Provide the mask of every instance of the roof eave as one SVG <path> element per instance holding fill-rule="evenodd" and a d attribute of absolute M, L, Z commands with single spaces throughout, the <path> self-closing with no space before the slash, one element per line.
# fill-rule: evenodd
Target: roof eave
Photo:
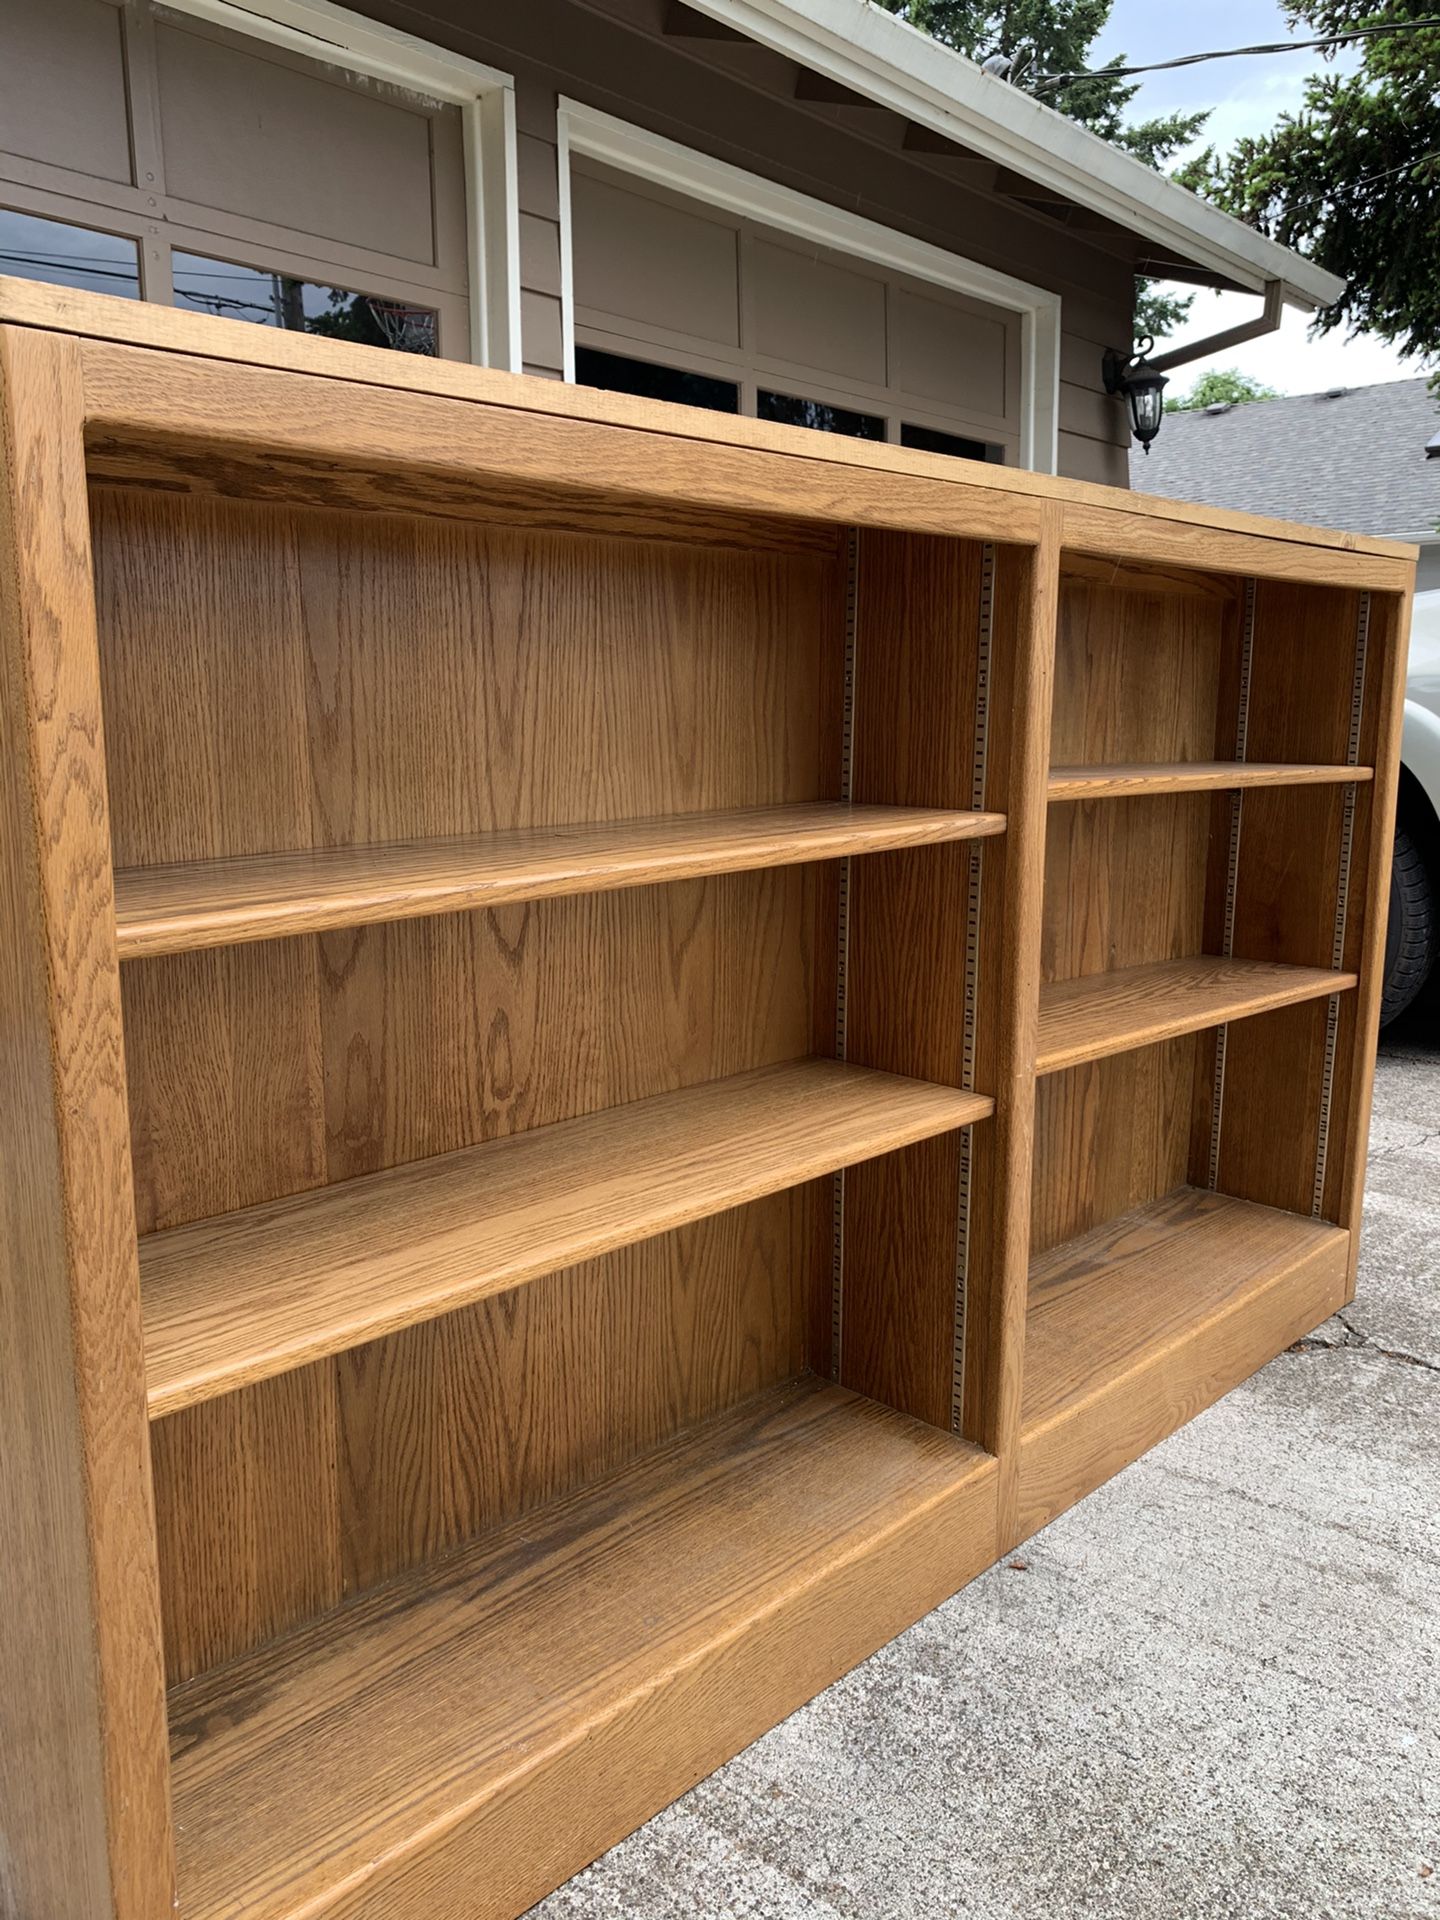
<path fill-rule="evenodd" d="M 1287 303 L 1309 310 L 1330 304 L 1344 291 L 1344 280 L 1236 220 L 1017 88 L 982 71 L 975 63 L 864 0 L 688 0 L 688 4 L 773 49 L 1017 172 L 1073 198 L 1082 181 L 1084 204 L 1118 223 L 1255 292 L 1278 279 Z"/>

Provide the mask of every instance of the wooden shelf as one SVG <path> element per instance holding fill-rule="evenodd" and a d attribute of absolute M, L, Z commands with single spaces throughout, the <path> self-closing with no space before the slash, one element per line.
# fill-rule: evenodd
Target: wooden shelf
<path fill-rule="evenodd" d="M 1022 1424 L 1027 1433 L 1077 1408 L 1090 1396 L 1122 1390 L 1125 1378 L 1310 1263 L 1328 1264 L 1343 1279 L 1350 1235 L 1329 1223 L 1191 1187 L 1183 1187 L 1040 1256 L 1031 1267 L 1025 1362 Z"/>
<path fill-rule="evenodd" d="M 397 1882 L 441 1884 L 465 1860 L 486 1915 L 525 1909 L 536 1894 L 532 1869 L 509 1840 L 516 1817 L 552 1818 L 569 1790 L 613 1833 L 634 1822 L 633 1800 L 650 1792 L 647 1767 L 610 1767 L 617 1742 L 634 1757 L 634 1716 L 644 1715 L 648 1752 L 665 1755 L 664 1780 L 696 1779 L 776 1717 L 778 1683 L 788 1712 L 845 1667 L 849 1642 L 892 1612 L 882 1558 L 925 1528 L 937 1599 L 964 1564 L 987 1564 L 994 1545 L 980 1537 L 994 1462 L 964 1441 L 813 1379 L 770 1391 L 630 1468 L 171 1694 L 173 1781 L 181 1909 L 190 1920 L 269 1920 L 388 1908 Z M 824 1642 L 847 1608 L 853 1620 L 837 1645 Z"/>
<path fill-rule="evenodd" d="M 1361 783 L 1373 780 L 1373 769 L 1364 766 L 1219 761 L 1150 765 L 1057 766 L 1050 768 L 1048 794 L 1051 802 L 1251 788 Z"/>
<path fill-rule="evenodd" d="M 1006 824 L 1001 814 L 924 808 L 819 803 L 703 813 L 321 851 L 296 852 L 116 871 L 117 944 L 122 960 L 347 926 L 453 912 L 551 896 L 609 890 L 1000 834 Z"/>
<path fill-rule="evenodd" d="M 825 1060 L 771 1066 L 141 1238 L 140 1265 L 149 1409 L 152 1419 L 392 1332 L 621 1246 L 983 1118 L 994 1108 L 988 1097 Z"/>
<path fill-rule="evenodd" d="M 1201 955 L 1051 983 L 1041 988 L 1037 1069 L 1042 1074 L 1354 987 L 1355 973 Z"/>

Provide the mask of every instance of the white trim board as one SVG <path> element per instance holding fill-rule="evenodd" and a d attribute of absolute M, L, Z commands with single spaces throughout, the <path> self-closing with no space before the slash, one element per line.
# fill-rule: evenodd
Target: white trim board
<path fill-rule="evenodd" d="M 166 6 L 219 27 L 430 96 L 460 108 L 464 141 L 471 358 L 475 363 L 511 370 L 521 369 L 519 228 L 514 88 L 510 75 L 322 0 L 165 0 Z"/>
<path fill-rule="evenodd" d="M 557 106 L 559 169 L 562 314 L 565 378 L 574 381 L 575 365 L 570 154 L 578 153 L 728 212 L 825 247 L 1021 314 L 1021 410 L 1019 464 L 1045 474 L 1057 472 L 1061 299 L 1053 293 L 647 131 L 562 95 Z"/>
<path fill-rule="evenodd" d="M 1344 280 L 1215 208 L 1149 167 L 920 31 L 863 0 L 687 0 L 695 9 L 808 68 L 955 141 L 969 150 L 1080 201 L 1099 214 L 1257 292 L 1278 279 L 1287 302 L 1308 311 L 1335 301 L 1344 289 Z"/>

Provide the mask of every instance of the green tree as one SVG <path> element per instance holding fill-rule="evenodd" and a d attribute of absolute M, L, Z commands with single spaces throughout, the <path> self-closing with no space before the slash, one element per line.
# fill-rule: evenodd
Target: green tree
<path fill-rule="evenodd" d="M 1110 16 L 1112 0 L 875 0 L 882 8 L 977 61 L 996 53 L 1012 57 L 1011 82 L 1032 92 L 1047 76 L 1095 67 L 1092 51 Z M 1045 102 L 1156 169 L 1196 138 L 1209 115 L 1175 113 L 1130 124 L 1124 114 L 1139 85 L 1114 75 L 1108 78 L 1068 80 L 1038 90 Z M 1162 296 L 1142 281 L 1136 305 L 1136 334 L 1161 338 L 1185 318 L 1194 296 Z M 1107 56 L 1104 65 L 1119 65 L 1125 56 Z"/>
<path fill-rule="evenodd" d="M 1209 150 L 1178 173 L 1184 183 L 1287 246 L 1296 248 L 1348 281 L 1342 297 L 1317 315 L 1316 327 L 1372 331 L 1411 354 L 1431 358 L 1440 348 L 1440 27 L 1361 40 L 1357 71 L 1323 71 L 1308 80 L 1300 110 L 1282 115 L 1271 133 L 1239 141 L 1224 157 Z M 1353 0 L 1288 0 L 1288 20 L 1321 36 L 1355 26 L 1432 19 L 1439 10 L 1432 0 L 1392 0 L 1382 7 Z"/>
<path fill-rule="evenodd" d="M 1207 372 L 1199 377 L 1187 393 L 1166 399 L 1164 405 L 1167 412 L 1199 409 L 1218 404 L 1237 405 L 1280 397 L 1277 390 L 1241 371 L 1220 369 Z"/>

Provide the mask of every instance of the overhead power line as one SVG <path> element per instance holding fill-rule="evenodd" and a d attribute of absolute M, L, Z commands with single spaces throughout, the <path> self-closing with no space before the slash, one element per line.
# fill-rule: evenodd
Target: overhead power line
<path fill-rule="evenodd" d="M 1343 45 L 1352 41 L 1379 35 L 1396 35 L 1440 27 L 1440 16 L 1417 21 L 1357 27 L 1302 41 L 1290 40 L 1194 53 L 1163 61 L 1140 65 L 1119 65 L 1097 70 L 1083 70 L 1040 76 L 1033 84 L 1038 89 L 1077 81 L 1127 77 L 1185 67 L 1214 60 L 1253 55 L 1268 55 Z"/>

